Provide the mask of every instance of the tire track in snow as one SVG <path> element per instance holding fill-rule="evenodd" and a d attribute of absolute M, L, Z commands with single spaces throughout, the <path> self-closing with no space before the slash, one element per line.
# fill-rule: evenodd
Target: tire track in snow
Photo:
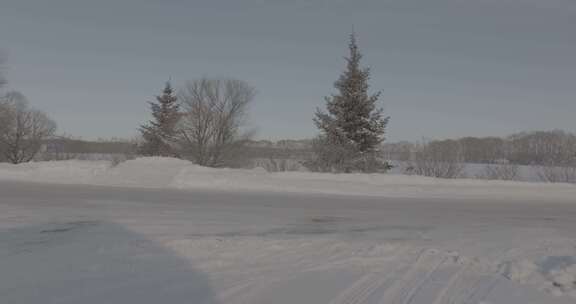
<path fill-rule="evenodd" d="M 479 303 L 479 300 L 485 298 L 487 294 L 489 294 L 498 280 L 499 277 L 490 272 L 488 272 L 473 261 L 466 261 L 465 265 L 460 265 L 460 270 L 448 282 L 440 294 L 436 297 L 436 302 L 433 304 L 475 304 Z"/>
<path fill-rule="evenodd" d="M 384 296 L 382 303 L 421 304 L 425 303 L 440 304 L 473 304 L 482 303 L 498 283 L 501 277 L 497 275 L 483 273 L 478 269 L 474 269 L 473 264 L 469 261 L 459 262 L 453 259 L 459 257 L 441 254 L 437 257 L 441 260 L 433 265 L 432 263 L 425 265 L 426 270 L 416 271 L 413 276 L 421 279 L 403 285 L 408 287 L 404 289 L 405 293 L 400 293 L 393 299 Z"/>
<path fill-rule="evenodd" d="M 414 262 L 401 278 L 395 281 L 393 285 L 385 291 L 380 301 L 382 304 L 399 303 L 405 304 L 412 299 L 414 295 L 426 282 L 434 271 L 439 268 L 441 264 L 445 262 L 446 257 L 442 255 L 437 250 L 427 249 L 423 249 L 416 258 Z"/>
<path fill-rule="evenodd" d="M 330 304 L 360 304 L 364 303 L 376 292 L 382 288 L 385 288 L 394 278 L 405 264 L 399 262 L 400 266 L 392 267 L 393 261 L 389 261 L 384 269 L 380 270 L 377 272 L 371 272 L 363 276 L 346 289 L 331 301 Z M 407 254 L 408 248 L 406 247 L 395 253 L 394 257 L 402 257 Z"/>
<path fill-rule="evenodd" d="M 365 303 L 367 299 L 387 281 L 390 280 L 390 275 L 382 275 L 382 273 L 371 273 L 364 276 L 356 282 L 350 287 L 331 301 L 330 304 L 358 304 Z"/>
<path fill-rule="evenodd" d="M 361 276 L 350 282 L 347 288 L 331 297 L 330 304 L 369 304 L 378 302 L 388 304 L 477 304 L 488 296 L 498 281 L 494 274 L 486 269 L 486 265 L 449 252 L 428 248 L 405 246 L 400 246 L 386 252 L 375 253 L 363 250 L 351 252 L 331 249 L 318 255 L 330 258 L 323 262 L 331 265 L 330 269 L 335 266 L 354 269 L 369 266 Z M 281 260 L 282 264 L 301 265 L 292 273 L 288 274 L 273 267 L 259 274 L 259 278 L 253 278 L 223 290 L 218 297 L 222 303 L 251 304 L 257 303 L 260 296 L 270 288 L 275 288 L 272 283 L 286 281 L 295 278 L 307 271 L 321 271 L 326 269 L 325 265 L 318 265 L 317 255 L 308 263 L 301 263 L 309 259 L 290 250 L 275 253 L 275 258 Z"/>
<path fill-rule="evenodd" d="M 409 292 L 402 304 L 412 304 L 415 298 L 419 291 L 421 291 L 434 277 L 436 273 L 449 258 L 447 257 L 446 257 L 441 260 L 441 262 L 436 265 L 432 270 L 424 275 L 420 282 L 418 282 L 416 286 L 412 289 Z M 438 296 L 435 296 L 435 302 L 438 298 Z M 445 286 L 444 288 L 449 288 L 449 286 Z"/>
<path fill-rule="evenodd" d="M 474 290 L 469 296 L 464 303 L 469 304 L 482 303 L 488 296 L 497 285 L 501 278 L 501 277 L 497 276 L 493 276 L 490 280 L 481 280 Z"/>
<path fill-rule="evenodd" d="M 468 271 L 469 271 L 468 265 L 459 265 L 458 270 L 453 273 L 451 277 L 447 282 L 445 286 L 441 289 L 436 297 L 436 300 L 431 304 L 440 304 L 447 303 L 447 295 L 451 292 L 456 292 L 459 290 L 456 286 L 456 283 L 462 279 L 462 275 Z"/>

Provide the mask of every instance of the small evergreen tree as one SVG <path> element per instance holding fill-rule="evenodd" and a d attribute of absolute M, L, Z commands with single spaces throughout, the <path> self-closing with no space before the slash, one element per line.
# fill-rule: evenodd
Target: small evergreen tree
<path fill-rule="evenodd" d="M 318 109 L 314 121 L 321 132 L 320 136 L 316 139 L 314 146 L 316 157 L 312 165 L 316 170 L 345 172 L 358 171 L 366 172 L 387 169 L 388 165 L 378 159 L 379 148 L 384 139 L 384 134 L 390 117 L 383 117 L 383 109 L 378 107 L 377 102 L 381 92 L 372 95 L 368 94 L 370 74 L 369 68 L 362 68 L 359 63 L 363 56 L 358 49 L 355 35 L 351 34 L 349 46 L 350 55 L 346 58 L 347 68 L 334 85 L 338 93 L 325 98 L 327 113 Z"/>
<path fill-rule="evenodd" d="M 4 65 L 4 60 L 2 52 L 0 52 L 0 89 L 4 86 L 5 86 L 7 82 L 5 78 L 4 78 L 2 73 L 4 68 L 3 63 Z"/>
<path fill-rule="evenodd" d="M 176 126 L 180 118 L 179 105 L 170 82 L 167 82 L 162 94 L 156 97 L 157 102 L 149 102 L 153 118 L 148 124 L 141 126 L 139 130 L 144 141 L 139 148 L 140 154 L 148 156 L 164 156 L 171 157 L 177 155 L 171 147 L 170 143 L 172 142 L 176 132 Z"/>

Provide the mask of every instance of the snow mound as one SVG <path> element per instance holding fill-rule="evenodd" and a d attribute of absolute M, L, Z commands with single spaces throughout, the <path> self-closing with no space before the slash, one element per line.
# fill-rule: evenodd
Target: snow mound
<path fill-rule="evenodd" d="M 68 160 L 66 161 L 42 162 L 33 162 L 16 165 L 3 163 L 0 163 L 0 179 L 7 180 L 37 182 L 59 183 L 70 184 L 88 184 L 92 182 L 95 176 L 103 175 L 110 169 L 110 162 L 106 161 L 90 161 Z"/>
<path fill-rule="evenodd" d="M 127 161 L 114 167 L 107 161 L 66 161 L 38 162 L 18 165 L 0 164 L 0 180 L 26 181 L 52 183 L 102 185 L 111 186 L 186 189 L 259 191 L 273 191 L 303 193 L 337 194 L 404 197 L 484 197 L 536 199 L 573 199 L 576 195 L 576 186 L 566 184 L 552 184 L 464 179 L 448 180 L 425 177 L 390 174 L 338 174 L 299 172 L 291 172 L 269 173 L 260 168 L 250 170 L 246 169 L 217 169 L 198 166 L 188 161 L 171 158 L 149 157 Z"/>
<path fill-rule="evenodd" d="M 104 174 L 100 176 L 96 176 L 93 184 L 104 185 L 132 186 L 139 187 L 166 188 L 173 182 L 174 177 L 178 175 L 180 171 L 189 166 L 193 166 L 190 162 L 178 159 L 159 157 L 151 157 L 147 158 L 140 158 L 124 162 L 112 167 Z"/>

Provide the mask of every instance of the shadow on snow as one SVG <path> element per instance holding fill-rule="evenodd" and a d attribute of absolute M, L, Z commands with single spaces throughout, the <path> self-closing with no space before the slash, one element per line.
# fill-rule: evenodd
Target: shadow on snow
<path fill-rule="evenodd" d="M 132 304 L 159 304 L 185 303 L 190 304 L 213 304 L 217 302 L 206 275 L 192 268 L 189 262 L 179 257 L 173 252 L 115 223 L 92 221 L 81 221 L 16 228 L 0 231 L 0 298 L 2 303 L 23 304 L 35 303 Z"/>

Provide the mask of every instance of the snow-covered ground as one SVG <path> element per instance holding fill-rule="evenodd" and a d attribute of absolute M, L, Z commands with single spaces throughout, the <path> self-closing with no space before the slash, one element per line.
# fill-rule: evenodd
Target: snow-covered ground
<path fill-rule="evenodd" d="M 446 180 L 417 176 L 394 174 L 327 174 L 304 172 L 289 172 L 269 173 L 262 169 L 215 169 L 197 166 L 187 161 L 168 158 L 142 158 L 121 163 L 113 168 L 107 161 L 80 161 L 76 160 L 32 163 L 18 165 L 0 164 L 0 180 L 44 182 L 66 184 L 79 184 L 157 188 L 223 190 L 262 191 L 337 194 L 398 197 L 484 197 L 538 199 L 563 199 L 572 200 L 576 195 L 576 186 L 567 184 L 553 184 L 518 182 L 492 181 L 469 179 Z"/>
<path fill-rule="evenodd" d="M 576 209 L 574 204 L 554 201 L 518 203 L 510 200 L 482 199 L 448 199 L 382 198 L 345 196 L 188 191 L 0 182 L 0 299 L 5 303 L 249 303 L 254 304 L 281 303 L 475 303 L 574 303 L 576 252 Z"/>
<path fill-rule="evenodd" d="M 111 167 L 105 162 L 51 162 L 20 165 L 0 165 L 0 303 L 20 304 L 37 303 L 138 303 L 292 304 L 296 303 L 363 304 L 401 303 L 406 304 L 561 304 L 576 303 L 576 221 L 575 186 L 466 180 L 449 181 L 409 176 L 381 175 L 340 175 L 301 173 L 267 173 L 261 170 L 207 169 L 174 159 L 139 159 Z"/>

